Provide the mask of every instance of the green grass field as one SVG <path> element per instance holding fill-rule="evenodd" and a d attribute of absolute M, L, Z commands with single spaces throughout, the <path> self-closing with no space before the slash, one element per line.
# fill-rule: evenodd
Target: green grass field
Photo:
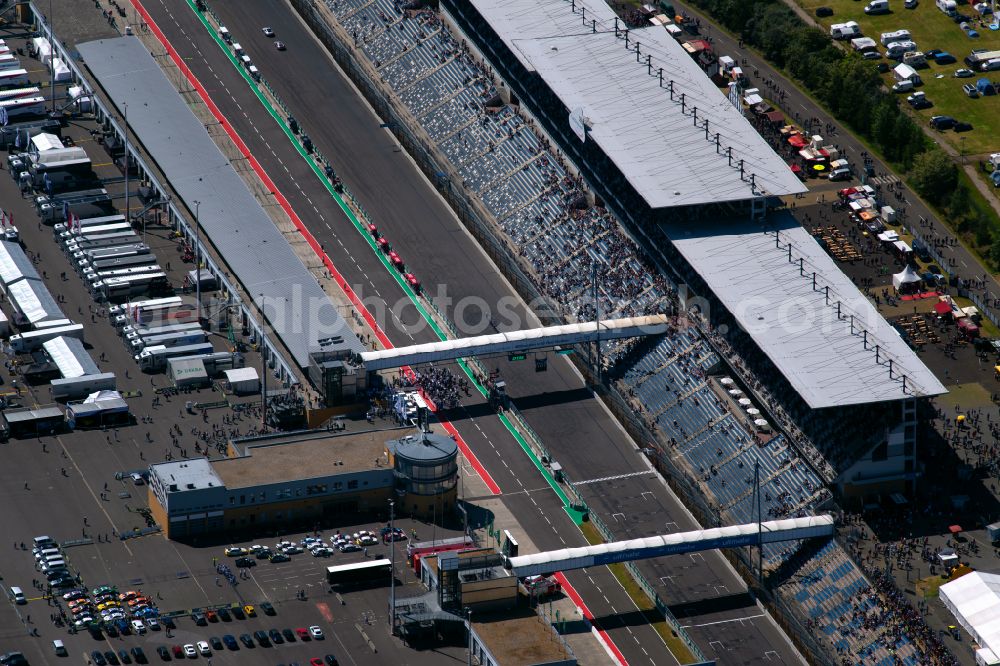
<path fill-rule="evenodd" d="M 920 51 L 940 49 L 954 55 L 958 62 L 940 66 L 932 63 L 919 71 L 924 84 L 921 88 L 933 103 L 934 107 L 916 112 L 925 124 L 932 115 L 949 115 L 973 124 L 974 131 L 958 134 L 951 132 L 935 133 L 966 155 L 976 155 L 1000 151 L 1000 95 L 971 99 L 963 92 L 962 86 L 984 76 L 995 82 L 1000 82 L 1000 71 L 978 74 L 974 78 L 959 79 L 952 76 L 956 69 L 967 67 L 962 60 L 974 49 L 1000 50 L 1000 32 L 977 27 L 980 37 L 972 40 L 952 20 L 937 9 L 933 0 L 921 0 L 916 9 L 904 9 L 902 0 L 890 0 L 891 14 L 870 17 L 864 14 L 865 0 L 795 0 L 814 17 L 815 7 L 829 6 L 835 11 L 832 17 L 818 19 L 828 34 L 830 24 L 856 20 L 861 27 L 864 35 L 878 41 L 881 33 L 904 29 L 909 30 Z M 958 1 L 959 12 L 972 17 L 975 13 L 968 2 Z M 893 76 L 890 71 L 882 77 L 891 86 Z M 879 61 L 895 66 L 895 60 L 871 61 L 873 68 Z"/>

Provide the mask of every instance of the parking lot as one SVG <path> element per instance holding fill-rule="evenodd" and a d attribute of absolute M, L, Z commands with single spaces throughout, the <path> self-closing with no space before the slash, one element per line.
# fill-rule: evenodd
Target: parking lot
<path fill-rule="evenodd" d="M 927 65 L 917 68 L 923 83 L 920 89 L 934 104 L 916 114 L 921 124 L 927 124 L 931 116 L 946 115 L 970 123 L 974 129 L 965 133 L 941 132 L 939 136 L 965 155 L 976 155 L 1000 151 L 1000 142 L 997 138 L 997 120 L 1000 116 L 1000 95 L 970 97 L 962 88 L 966 83 L 975 86 L 980 77 L 994 83 L 1000 82 L 1000 72 L 977 72 L 970 78 L 954 77 L 956 71 L 967 67 L 963 60 L 973 49 L 1000 50 L 1000 31 L 992 31 L 988 26 L 992 19 L 988 14 L 982 20 L 970 4 L 959 2 L 956 8 L 968 19 L 967 23 L 979 34 L 974 38 L 968 37 L 958 24 L 938 9 L 934 0 L 922 0 L 913 8 L 904 8 L 903 0 L 890 0 L 890 13 L 870 16 L 864 12 L 865 3 L 852 0 L 799 0 L 799 4 L 814 17 L 817 7 L 830 7 L 834 14 L 818 19 L 828 35 L 832 24 L 857 21 L 863 34 L 879 42 L 881 33 L 905 29 L 910 32 L 918 50 L 924 53 L 937 49 L 953 56 L 956 62 L 938 64 L 935 59 L 929 59 Z M 891 69 L 897 62 L 882 58 L 871 63 L 873 67 L 878 63 L 885 63 L 891 68 L 882 77 L 889 86 L 894 81 Z M 886 49 L 880 44 L 877 50 L 883 55 Z"/>
<path fill-rule="evenodd" d="M 399 663 L 439 663 L 440 655 L 406 650 L 387 634 L 387 591 L 384 587 L 347 593 L 340 599 L 329 592 L 323 578 L 326 565 L 364 558 L 364 551 L 316 558 L 306 553 L 294 555 L 289 562 L 274 565 L 265 560 L 234 586 L 218 575 L 212 558 L 231 563 L 220 546 L 198 547 L 169 542 L 157 534 L 124 540 L 119 536 L 145 526 L 146 485 L 136 485 L 128 475 L 158 460 L 200 455 L 227 438 L 259 431 L 258 397 L 238 398 L 222 394 L 217 386 L 175 393 L 161 391 L 171 385 L 163 373 L 143 374 L 106 315 L 107 304 L 95 303 L 83 280 L 54 239 L 52 228 L 39 222 L 31 201 L 11 178 L 0 176 L 0 202 L 20 230 L 21 242 L 45 284 L 67 316 L 84 325 L 86 348 L 102 371 L 113 371 L 133 418 L 130 425 L 11 440 L 1 445 L 7 474 L 0 493 L 6 509 L 0 516 L 0 527 L 13 544 L 0 572 L 4 589 L 16 586 L 25 591 L 26 604 L 0 603 L 0 653 L 22 651 L 33 665 L 60 663 L 51 641 L 62 640 L 72 660 L 88 659 L 91 652 L 142 647 L 150 662 L 160 661 L 155 649 L 264 630 L 320 626 L 325 640 L 297 639 L 274 646 L 217 650 L 197 657 L 221 664 L 308 663 L 311 658 L 334 654 L 342 664 L 371 663 L 370 639 L 382 658 Z M 162 627 L 142 635 L 92 637 L 86 630 L 71 634 L 67 626 L 57 627 L 52 619 L 60 610 L 44 592 L 46 580 L 30 550 L 33 537 L 48 534 L 60 544 L 70 572 L 88 589 L 110 584 L 120 590 L 141 592 L 164 616 L 212 606 L 273 603 L 277 615 L 215 621 L 199 628 L 188 615 L 179 616 L 169 639 Z M 62 130 L 65 141 L 84 148 L 119 211 L 124 207 L 124 175 L 98 141 L 97 124 L 77 119 Z M 146 216 L 147 223 L 138 231 L 177 289 L 194 265 L 183 260 L 184 247 L 154 212 Z M 1 389 L 10 407 L 37 407 L 53 404 L 48 385 L 29 385 L 9 362 L 0 371 Z M 397 544 L 401 594 L 414 578 L 405 574 L 405 544 Z M 217 350 L 228 348 L 231 342 L 223 333 L 209 336 Z M 129 208 L 134 215 L 142 208 L 133 180 Z M 245 353 L 246 364 L 259 368 L 259 356 L 250 350 Z M 401 521 L 403 528 L 421 531 L 424 526 Z M 387 553 L 384 546 L 370 549 L 369 557 Z M 37 79 L 42 66 L 35 61 L 29 69 Z M 352 531 L 379 525 L 351 525 Z M 188 409 L 186 402 L 211 406 Z M 452 656 L 460 659 L 464 652 L 458 648 Z M 68 600 L 58 602 L 68 612 Z"/>
<path fill-rule="evenodd" d="M 125 541 L 114 539 L 63 548 L 72 569 L 91 590 L 106 584 L 145 595 L 167 617 L 173 616 L 176 628 L 169 632 L 162 626 L 143 635 L 103 635 L 99 641 L 84 629 L 74 634 L 53 624 L 51 614 L 59 612 L 31 582 L 40 577 L 30 550 L 21 551 L 18 542 L 4 569 L 5 584 L 22 586 L 29 601 L 23 606 L 5 605 L 1 612 L 0 651 L 22 650 L 33 663 L 58 663 L 50 641 L 62 639 L 71 655 L 141 646 L 152 662 L 160 662 L 155 650 L 162 645 L 168 649 L 231 635 L 235 638 L 260 630 L 320 627 L 325 640 L 294 640 L 263 648 L 256 639 L 252 649 L 240 642 L 237 650 L 212 651 L 213 663 L 261 664 L 296 661 L 304 665 L 311 658 L 334 654 L 342 664 L 369 664 L 373 654 L 367 640 L 371 640 L 382 660 L 391 658 L 400 663 L 437 663 L 433 654 L 406 649 L 388 635 L 387 618 L 388 589 L 383 585 L 334 595 L 324 581 L 325 567 L 366 560 L 365 550 L 316 558 L 305 552 L 292 555 L 290 561 L 276 564 L 262 558 L 232 585 L 216 571 L 216 564 L 227 564 L 236 574 L 235 557 L 226 557 L 223 546 L 200 548 L 169 542 L 155 536 Z M 214 617 L 199 626 L 189 614 L 196 609 L 249 604 L 255 606 L 256 618 Z M 397 595 L 401 597 L 421 592 L 412 571 L 406 566 L 406 541 L 396 542 Z M 409 534 L 415 529 L 418 538 L 431 538 L 430 527 L 404 519 L 397 524 Z M 387 544 L 368 548 L 367 558 L 389 557 Z M 380 525 L 366 524 L 341 527 L 346 532 L 379 529 Z M 58 521 L 41 518 L 31 521 L 37 531 Z M 259 604 L 266 600 L 274 605 L 275 616 L 265 614 Z M 281 539 L 297 542 L 306 535 L 282 535 Z M 336 530 L 327 530 L 319 536 L 328 541 Z M 275 539 L 255 541 L 273 547 Z M 453 656 L 462 658 L 462 648 L 455 648 Z M 451 536 L 438 529 L 435 537 Z M 70 614 L 66 600 L 58 603 Z M 34 628 L 38 636 L 27 636 Z"/>

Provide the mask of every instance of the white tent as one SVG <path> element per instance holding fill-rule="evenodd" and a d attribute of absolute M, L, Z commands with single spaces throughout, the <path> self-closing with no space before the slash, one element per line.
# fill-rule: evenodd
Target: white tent
<path fill-rule="evenodd" d="M 938 558 L 943 565 L 950 567 L 959 564 L 959 559 L 955 550 L 948 548 L 950 549 L 945 549 L 938 553 Z"/>
<path fill-rule="evenodd" d="M 40 152 L 56 149 L 61 149 L 65 147 L 58 136 L 48 133 L 40 133 L 31 138 L 32 147 L 35 151 Z"/>
<path fill-rule="evenodd" d="M 897 291 L 901 290 L 904 285 L 908 285 L 918 283 L 923 280 L 913 267 L 908 264 L 901 272 L 893 275 L 893 286 Z"/>
<path fill-rule="evenodd" d="M 260 390 L 260 383 L 258 374 L 255 368 L 248 367 L 225 370 L 226 379 L 234 393 L 241 394 L 245 394 L 254 393 Z"/>
<path fill-rule="evenodd" d="M 960 624 L 972 635 L 974 642 L 996 654 L 1000 652 L 1000 575 L 977 572 L 969 573 L 940 587 L 939 592 L 940 599 L 952 613 Z"/>

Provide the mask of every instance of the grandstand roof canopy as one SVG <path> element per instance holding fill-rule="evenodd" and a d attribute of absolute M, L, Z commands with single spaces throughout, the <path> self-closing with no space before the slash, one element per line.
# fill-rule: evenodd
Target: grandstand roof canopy
<path fill-rule="evenodd" d="M 803 184 L 685 50 L 661 26 L 631 30 L 628 50 L 624 39 L 615 36 L 615 14 L 601 1 L 571 3 L 561 0 L 471 0 L 474 6 L 525 67 L 541 76 L 570 112 L 581 108 L 588 126 L 587 139 L 595 141 L 642 197 L 653 208 L 743 200 L 754 197 L 749 176 L 753 172 L 757 191 L 775 196 L 807 191 Z M 721 151 L 716 151 L 714 134 L 719 133 Z M 707 119 L 711 140 L 707 140 L 703 122 Z M 667 87 L 670 80 L 674 82 L 674 101 Z M 657 71 L 662 67 L 664 84 L 661 88 Z M 744 159 L 745 175 L 735 166 Z M 640 63 L 633 48 L 640 43 Z M 732 147 L 732 167 L 725 150 Z M 590 27 L 590 20 L 597 20 L 595 34 Z M 645 61 L 651 55 L 651 71 Z M 697 121 L 691 113 L 697 107 Z"/>
<path fill-rule="evenodd" d="M 666 227 L 668 236 L 740 325 L 781 372 L 808 405 L 813 409 L 888 401 L 919 395 L 938 395 L 948 391 L 806 230 L 788 214 L 774 213 L 769 217 L 767 234 L 754 222 L 702 223 L 696 228 L 681 224 Z M 892 378 L 889 372 L 888 359 L 893 359 Z M 905 394 L 900 376 L 907 376 Z M 779 234 L 780 247 L 776 246 L 775 228 Z M 837 304 L 839 300 L 841 317 L 838 321 Z M 875 346 L 879 348 L 877 364 Z"/>

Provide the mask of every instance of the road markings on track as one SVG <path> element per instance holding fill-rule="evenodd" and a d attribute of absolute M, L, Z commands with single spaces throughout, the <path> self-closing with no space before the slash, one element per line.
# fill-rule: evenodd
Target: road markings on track
<path fill-rule="evenodd" d="M 742 623 L 749 620 L 766 617 L 766 614 L 757 614 L 757 615 L 733 618 L 700 624 L 683 625 L 680 627 L 684 629 L 691 628 L 697 628 L 722 624 L 736 622 Z"/>
<path fill-rule="evenodd" d="M 99 509 L 105 516 L 109 524 L 114 525 L 114 522 L 88 481 L 87 477 L 82 471 L 63 441 L 61 436 L 56 438 L 66 457 L 70 462 L 83 482 L 88 492 L 92 497 Z M 121 541 L 122 545 L 131 557 L 135 556 L 125 541 Z"/>
<path fill-rule="evenodd" d="M 649 470 L 644 470 L 642 471 L 623 474 L 574 482 L 577 485 L 582 485 L 609 481 L 628 478 L 645 475 L 655 474 Z"/>

